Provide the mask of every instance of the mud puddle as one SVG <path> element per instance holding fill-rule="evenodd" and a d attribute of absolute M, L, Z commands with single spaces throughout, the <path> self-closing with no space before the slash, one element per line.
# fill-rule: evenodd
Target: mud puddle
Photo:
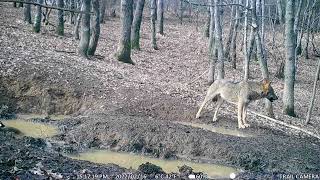
<path fill-rule="evenodd" d="M 57 134 L 58 132 L 57 128 L 53 126 L 40 123 L 31 122 L 26 120 L 20 119 L 13 119 L 15 120 L 10 120 L 2 121 L 3 123 L 9 131 L 12 131 L 16 133 L 16 134 L 33 137 L 36 138 L 44 138 L 51 137 Z"/>
<path fill-rule="evenodd" d="M 43 114 L 17 114 L 16 117 L 18 119 L 27 119 L 25 120 L 34 119 L 43 119 L 48 118 L 52 120 L 62 120 L 67 118 L 71 116 L 65 115 L 48 115 L 50 116 Z"/>
<path fill-rule="evenodd" d="M 125 153 L 114 152 L 106 150 L 98 150 L 96 151 L 81 153 L 78 155 L 67 155 L 74 159 L 80 160 L 84 160 L 92 162 L 106 164 L 111 163 L 116 164 L 123 167 L 128 168 L 138 169 L 139 165 L 144 163 L 149 162 L 156 165 L 161 167 L 166 173 L 178 172 L 178 167 L 185 165 L 193 168 L 194 172 L 202 172 L 210 178 L 227 178 L 231 176 L 229 175 L 233 173 L 236 174 L 240 172 L 237 169 L 230 167 L 212 164 L 202 163 L 196 163 L 188 161 L 176 160 L 165 160 L 147 157 L 140 155 Z"/>
<path fill-rule="evenodd" d="M 240 137 L 254 137 L 254 135 L 237 130 L 224 128 L 222 127 L 216 127 L 211 125 L 205 124 L 196 123 L 188 122 L 181 122 L 175 121 L 174 123 L 180 124 L 188 126 L 190 126 L 213 132 L 222 134 L 227 135 L 235 136 Z"/>

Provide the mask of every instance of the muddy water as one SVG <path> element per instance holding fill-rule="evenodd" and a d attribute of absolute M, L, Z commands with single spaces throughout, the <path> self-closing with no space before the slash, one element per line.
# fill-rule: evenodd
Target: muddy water
<path fill-rule="evenodd" d="M 179 122 L 177 121 L 173 123 L 183 124 L 182 125 L 190 126 L 203 129 L 209 131 L 222 134 L 234 136 L 241 137 L 253 137 L 253 135 L 246 133 L 242 132 L 238 130 L 227 129 L 222 127 L 215 127 L 211 125 L 197 123 L 185 122 Z"/>
<path fill-rule="evenodd" d="M 232 172 L 236 174 L 238 171 L 235 169 L 230 167 L 211 164 L 199 163 L 195 163 L 187 161 L 175 160 L 163 160 L 154 158 L 146 157 L 145 156 L 126 153 L 122 153 L 114 152 L 106 150 L 95 151 L 82 153 L 76 156 L 69 156 L 69 157 L 80 160 L 85 160 L 97 163 L 101 163 L 105 164 L 109 163 L 113 163 L 126 168 L 131 168 L 136 169 L 142 164 L 148 162 L 152 163 L 161 167 L 164 171 L 168 173 L 173 172 L 178 172 L 178 167 L 185 165 L 189 166 L 193 168 L 195 172 L 202 172 L 206 174 L 210 177 L 214 177 L 218 178 L 219 177 L 223 178 L 224 177 L 228 178 Z"/>
<path fill-rule="evenodd" d="M 21 132 L 21 135 L 23 135 L 37 138 L 41 138 L 50 137 L 56 135 L 58 132 L 58 130 L 53 126 L 43 124 L 39 123 L 36 123 L 20 119 L 13 119 L 15 120 L 10 120 L 2 121 L 6 128 L 12 128 L 17 130 Z"/>

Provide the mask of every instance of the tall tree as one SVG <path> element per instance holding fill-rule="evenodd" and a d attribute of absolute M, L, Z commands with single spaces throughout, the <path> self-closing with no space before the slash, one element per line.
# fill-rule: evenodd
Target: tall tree
<path fill-rule="evenodd" d="M 116 17 L 116 4 L 117 0 L 111 0 L 111 5 L 110 5 L 111 7 L 110 12 L 110 16 L 112 17 Z"/>
<path fill-rule="evenodd" d="M 207 12 L 208 12 L 206 23 L 205 22 L 204 35 L 206 37 L 211 37 L 209 36 L 210 34 L 210 18 L 211 20 L 210 15 L 210 9 L 209 7 Z"/>
<path fill-rule="evenodd" d="M 93 56 L 96 50 L 98 43 L 98 42 L 100 35 L 100 7 L 99 0 L 92 0 L 92 8 L 94 12 L 94 19 L 92 23 L 91 31 L 91 35 L 88 50 L 88 55 L 89 55 Z"/>
<path fill-rule="evenodd" d="M 277 4 L 278 15 L 279 23 L 282 24 L 283 24 L 284 20 L 283 19 L 283 15 L 282 4 L 282 0 L 277 0 L 276 4 Z"/>
<path fill-rule="evenodd" d="M 265 0 L 261 0 L 261 18 L 262 16 L 261 21 L 261 41 L 264 42 L 265 36 Z"/>
<path fill-rule="evenodd" d="M 210 10 L 210 14 L 209 31 L 209 65 L 208 80 L 208 84 L 210 85 L 214 82 L 215 78 L 214 76 L 215 74 L 215 65 L 217 57 L 217 55 L 215 47 L 215 25 L 214 16 L 215 10 L 214 12 L 215 7 L 213 6 L 211 6 L 209 10 Z M 210 3 L 213 4 L 213 0 L 210 0 Z"/>
<path fill-rule="evenodd" d="M 155 27 L 156 19 L 156 0 L 150 0 L 150 4 L 151 20 L 151 26 L 152 34 L 151 41 L 153 49 L 158 50 L 157 44 L 156 41 L 156 25 Z"/>
<path fill-rule="evenodd" d="M 317 0 L 314 0 L 311 8 L 308 14 L 307 21 L 307 26 L 306 30 L 307 32 L 306 37 L 306 41 L 304 50 L 304 54 L 306 59 L 309 59 L 308 50 L 310 37 L 310 33 L 311 23 L 314 12 L 315 7 Z"/>
<path fill-rule="evenodd" d="M 308 18 L 306 17 L 308 17 L 311 6 L 312 1 L 310 0 L 309 0 L 303 14 L 302 23 L 301 21 L 302 27 L 299 29 L 301 29 L 298 33 L 297 35 L 300 35 L 298 36 L 297 37 L 296 51 L 296 55 L 300 55 L 302 51 L 302 40 L 304 33 L 304 28 Z"/>
<path fill-rule="evenodd" d="M 58 10 L 58 21 L 57 25 L 58 24 L 56 28 L 56 33 L 59 35 L 63 36 L 64 34 L 64 11 L 62 10 Z M 57 0 L 57 4 L 59 8 L 64 8 L 64 0 Z"/>
<path fill-rule="evenodd" d="M 102 23 L 104 23 L 105 15 L 106 10 L 107 0 L 101 0 L 101 4 L 100 19 L 100 23 L 104 24 Z"/>
<path fill-rule="evenodd" d="M 82 13 L 79 13 L 77 17 L 76 24 L 74 28 L 74 36 L 76 40 L 79 40 L 80 39 L 79 32 L 81 22 L 82 18 Z M 80 10 L 83 11 L 84 9 L 84 5 L 82 2 Z"/>
<path fill-rule="evenodd" d="M 31 15 L 31 4 L 25 4 L 24 9 L 24 21 L 30 24 L 32 24 Z M 26 0 L 26 2 L 30 2 L 30 0 Z"/>
<path fill-rule="evenodd" d="M 235 24 L 233 28 L 233 30 L 231 42 L 231 47 L 230 51 L 231 53 L 229 57 L 231 59 L 232 63 L 232 66 L 235 70 L 236 68 L 236 57 L 237 59 L 236 54 L 237 54 L 236 51 L 236 47 L 237 41 L 236 43 L 238 33 L 239 19 L 240 15 L 239 11 L 239 7 L 235 7 L 236 14 L 235 15 Z M 235 1 L 238 3 L 240 3 L 240 0 Z"/>
<path fill-rule="evenodd" d="M 294 32 L 294 14 L 295 0 L 287 0 L 285 19 L 285 32 L 286 38 L 285 42 L 286 46 L 286 52 L 285 73 L 284 91 L 283 96 L 283 113 L 291 116 L 295 116 L 294 107 L 294 100 L 295 68 L 295 54 L 296 40 L 296 36 Z"/>
<path fill-rule="evenodd" d="M 183 4 L 183 0 L 180 0 L 179 10 L 179 14 L 180 24 L 182 24 L 183 20 L 183 15 L 184 9 Z"/>
<path fill-rule="evenodd" d="M 131 58 L 131 28 L 133 16 L 133 0 L 121 0 L 121 25 L 122 23 L 121 30 L 121 35 L 116 56 L 118 60 L 125 63 L 134 64 L 134 63 Z"/>
<path fill-rule="evenodd" d="M 232 6 L 231 12 L 230 15 L 230 26 L 228 34 L 228 36 L 225 49 L 225 55 L 226 59 L 229 59 L 230 57 L 230 48 L 232 40 L 233 35 L 234 31 L 234 27 L 236 23 L 236 19 L 233 18 L 236 16 L 236 8 L 237 8 L 236 6 Z M 237 0 L 234 0 L 233 3 L 236 3 Z"/>
<path fill-rule="evenodd" d="M 315 74 L 315 78 L 314 82 L 313 91 L 310 103 L 307 114 L 305 123 L 308 124 L 310 120 L 312 111 L 314 104 L 316 92 L 318 78 L 320 75 L 320 59 L 319 57 L 317 69 Z"/>
<path fill-rule="evenodd" d="M 41 6 L 37 6 L 36 11 L 36 13 L 34 23 L 34 27 L 33 25 L 34 32 L 39 33 L 40 31 L 41 26 L 42 10 Z M 43 4 L 43 0 L 38 0 L 37 2 L 42 5 Z"/>
<path fill-rule="evenodd" d="M 246 4 L 244 14 L 244 19 L 245 17 L 244 24 L 244 36 L 243 34 L 244 38 L 243 40 L 244 48 L 243 46 L 244 58 L 244 79 L 245 81 L 249 79 L 249 61 L 250 57 L 248 53 L 248 45 L 247 38 L 248 22 L 248 14 L 249 4 L 249 0 L 246 0 Z"/>
<path fill-rule="evenodd" d="M 72 12 L 70 14 L 70 23 L 73 24 L 75 23 L 75 14 L 76 13 Z M 75 9 L 75 0 L 70 0 L 70 9 L 73 10 Z"/>
<path fill-rule="evenodd" d="M 222 11 L 220 9 L 221 7 L 217 5 L 220 5 L 221 0 L 214 0 L 215 10 L 214 16 L 215 20 L 215 49 L 216 49 L 218 53 L 217 54 L 218 56 L 216 68 L 217 68 L 217 79 L 223 79 L 224 77 L 224 56 L 223 49 L 222 36 L 221 17 L 221 13 Z"/>
<path fill-rule="evenodd" d="M 265 79 L 269 80 L 269 74 L 266 57 L 264 53 L 265 52 L 263 46 L 264 42 L 262 41 L 261 34 L 262 28 L 260 28 L 262 21 L 257 18 L 256 9 L 256 0 L 251 0 L 252 8 L 252 26 L 254 31 L 254 35 L 257 48 L 257 55 L 259 62 L 260 68 L 262 75 L 263 79 Z M 270 116 L 270 117 L 274 117 L 273 108 L 272 103 L 268 100 L 266 98 L 265 103 L 265 108 L 266 114 Z"/>
<path fill-rule="evenodd" d="M 145 1 L 146 0 L 139 0 L 136 7 L 133 21 L 132 25 L 131 40 L 131 45 L 132 49 L 135 49 L 140 50 L 140 29 L 142 20 L 143 12 Z"/>
<path fill-rule="evenodd" d="M 81 35 L 78 49 L 78 53 L 83 57 L 87 58 L 88 56 L 87 52 L 88 52 L 89 43 L 90 39 L 90 16 L 91 4 L 91 0 L 83 0 L 83 10 L 85 13 L 83 16 L 81 24 Z"/>
<path fill-rule="evenodd" d="M 158 24 L 158 33 L 162 35 L 164 35 L 163 29 L 163 25 L 164 17 L 163 18 L 164 10 L 164 4 L 163 0 L 158 0 L 157 13 L 157 18 L 159 23 Z"/>

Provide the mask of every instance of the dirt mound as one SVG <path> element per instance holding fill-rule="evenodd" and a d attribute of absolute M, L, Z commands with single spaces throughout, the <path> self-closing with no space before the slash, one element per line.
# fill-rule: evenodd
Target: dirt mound
<path fill-rule="evenodd" d="M 23 79 L 11 79 L 0 78 L 0 104 L 8 106 L 8 113 L 24 113 L 53 114 L 62 114 L 66 115 L 75 113 L 85 106 L 91 102 L 85 100 L 83 92 L 78 91 L 78 90 L 60 86 L 48 85 L 42 81 L 41 76 L 37 76 L 30 76 Z"/>

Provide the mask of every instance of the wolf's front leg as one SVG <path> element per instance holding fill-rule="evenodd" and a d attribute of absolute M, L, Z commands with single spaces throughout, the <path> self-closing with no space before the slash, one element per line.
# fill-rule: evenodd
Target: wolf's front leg
<path fill-rule="evenodd" d="M 242 116 L 244 103 L 242 102 L 238 102 L 238 127 L 239 129 L 244 128 L 245 128 L 245 127 L 242 122 Z"/>

